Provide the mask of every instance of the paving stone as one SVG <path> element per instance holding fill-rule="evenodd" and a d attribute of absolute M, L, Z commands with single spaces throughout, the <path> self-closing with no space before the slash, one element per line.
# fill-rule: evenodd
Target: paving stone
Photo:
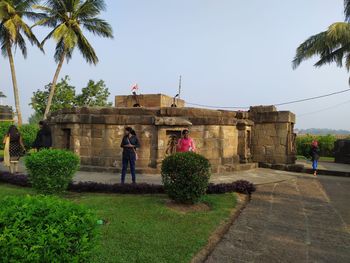
<path fill-rule="evenodd" d="M 348 208 L 349 194 L 340 193 L 328 195 L 317 178 L 300 176 L 287 181 L 267 185 L 259 186 L 251 201 L 234 224 L 209 257 L 207 262 L 260 262 L 264 263 L 281 262 L 296 262 L 300 263 L 321 262 L 350 263 L 350 235 L 349 231 L 350 213 L 341 211 Z M 340 190 L 332 181 L 331 189 Z M 346 182 L 350 187 L 350 177 Z M 341 190 L 349 192 L 349 188 Z M 332 199 L 334 195 L 338 198 Z"/>

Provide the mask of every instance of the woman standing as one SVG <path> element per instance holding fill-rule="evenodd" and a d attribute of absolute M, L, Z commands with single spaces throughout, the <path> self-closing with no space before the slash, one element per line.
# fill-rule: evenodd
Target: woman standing
<path fill-rule="evenodd" d="M 188 131 L 187 129 L 182 131 L 182 137 L 183 138 L 179 139 L 177 146 L 177 152 L 188 152 L 190 151 L 195 152 L 196 150 L 195 144 L 193 139 L 189 137 L 189 129 Z"/>
<path fill-rule="evenodd" d="M 311 147 L 310 154 L 312 162 L 313 175 L 316 176 L 317 176 L 317 172 L 318 162 L 320 156 L 319 155 L 320 151 L 318 146 L 318 142 L 317 141 L 313 141 Z"/>
<path fill-rule="evenodd" d="M 122 160 L 122 166 L 121 183 L 123 184 L 125 183 L 125 179 L 128 166 L 128 164 L 130 164 L 130 168 L 132 179 L 133 184 L 137 183 L 136 182 L 135 165 L 137 158 L 137 156 L 136 149 L 140 147 L 139 141 L 136 135 L 136 132 L 130 127 L 126 127 L 125 130 L 125 134 L 123 138 L 121 144 L 122 149 L 123 147 Z"/>
<path fill-rule="evenodd" d="M 11 125 L 3 141 L 5 145 L 4 150 L 4 162 L 5 166 L 9 167 L 10 173 L 17 173 L 18 171 L 18 163 L 20 159 L 21 156 L 23 156 L 25 150 L 21 135 L 20 134 L 16 126 L 15 125 Z"/>
<path fill-rule="evenodd" d="M 39 124 L 40 129 L 37 134 L 36 138 L 33 144 L 33 148 L 37 149 L 37 151 L 40 151 L 42 149 L 48 149 L 52 147 L 52 142 L 51 131 L 49 125 L 44 121 L 40 121 Z"/>

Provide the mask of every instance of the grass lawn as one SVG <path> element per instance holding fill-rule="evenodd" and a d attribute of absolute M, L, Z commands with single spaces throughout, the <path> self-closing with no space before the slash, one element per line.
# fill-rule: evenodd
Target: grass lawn
<path fill-rule="evenodd" d="M 188 262 L 206 243 L 211 233 L 223 222 L 228 219 L 230 213 L 236 204 L 236 194 L 210 195 L 205 197 L 205 201 L 211 206 L 212 210 L 207 212 L 193 212 L 184 214 L 168 209 L 165 205 L 166 195 L 126 195 L 86 194 L 73 194 L 66 195 L 66 198 L 95 210 L 98 216 L 108 222 L 106 225 L 101 226 L 101 237 L 97 253 L 91 262 L 96 262 Z M 30 189 L 20 188 L 0 183 L 0 199 L 10 195 L 24 195 L 35 193 Z"/>

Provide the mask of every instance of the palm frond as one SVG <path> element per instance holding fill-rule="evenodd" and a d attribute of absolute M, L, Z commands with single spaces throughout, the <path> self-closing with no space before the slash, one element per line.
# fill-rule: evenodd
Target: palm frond
<path fill-rule="evenodd" d="M 90 32 L 91 32 L 96 35 L 103 37 L 109 38 L 113 38 L 113 31 L 111 26 L 104 20 L 97 18 L 92 18 L 88 19 L 83 19 L 82 22 L 82 26 Z"/>
<path fill-rule="evenodd" d="M 350 22 L 350 0 L 344 0 L 344 7 L 345 21 L 346 21 Z"/>

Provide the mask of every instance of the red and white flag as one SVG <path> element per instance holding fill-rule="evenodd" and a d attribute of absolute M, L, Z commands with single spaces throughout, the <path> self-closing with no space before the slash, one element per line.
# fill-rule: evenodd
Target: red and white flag
<path fill-rule="evenodd" d="M 134 84 L 131 89 L 131 93 L 132 91 L 133 93 L 138 91 L 139 87 L 138 88 L 138 84 Z"/>

